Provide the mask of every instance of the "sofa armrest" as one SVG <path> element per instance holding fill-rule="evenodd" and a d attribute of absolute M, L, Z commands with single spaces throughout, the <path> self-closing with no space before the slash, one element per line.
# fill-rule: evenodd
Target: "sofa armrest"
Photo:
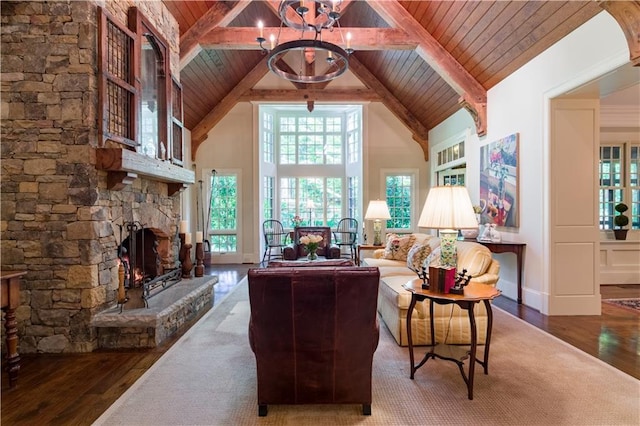
<path fill-rule="evenodd" d="M 499 277 L 498 275 L 486 273 L 486 274 L 481 275 L 476 277 L 473 277 L 470 281 L 470 283 L 476 283 L 481 284 L 490 285 L 495 287 L 498 281 Z"/>

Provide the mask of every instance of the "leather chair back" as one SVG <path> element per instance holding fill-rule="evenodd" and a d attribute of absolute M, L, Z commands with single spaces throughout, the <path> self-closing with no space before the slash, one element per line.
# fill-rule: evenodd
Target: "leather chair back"
<path fill-rule="evenodd" d="M 378 267 L 345 267 L 289 268 L 277 268 L 251 269 L 248 274 L 251 317 L 249 328 L 250 345 L 256 356 L 259 415 L 266 415 L 267 404 L 328 404 L 345 403 L 362 404 L 364 414 L 371 414 L 371 380 L 373 355 L 378 345 L 379 331 L 376 313 L 379 276 Z"/>

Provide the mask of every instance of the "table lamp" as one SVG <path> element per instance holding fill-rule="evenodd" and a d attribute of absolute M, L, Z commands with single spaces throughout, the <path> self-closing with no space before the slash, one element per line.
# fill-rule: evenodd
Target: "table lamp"
<path fill-rule="evenodd" d="M 419 227 L 435 229 L 440 230 L 441 242 L 441 250 L 440 265 L 448 267 L 456 267 L 457 257 L 456 242 L 459 229 L 476 229 L 478 225 L 471 201 L 466 187 L 460 186 L 438 186 L 430 189 L 418 222 Z"/>
<path fill-rule="evenodd" d="M 365 220 L 374 220 L 374 240 L 373 245 L 378 246 L 382 246 L 381 237 L 381 231 L 382 227 L 381 220 L 386 220 L 391 219 L 390 213 L 387 205 L 386 201 L 382 200 L 373 200 L 369 202 L 369 204 L 365 216 Z"/>

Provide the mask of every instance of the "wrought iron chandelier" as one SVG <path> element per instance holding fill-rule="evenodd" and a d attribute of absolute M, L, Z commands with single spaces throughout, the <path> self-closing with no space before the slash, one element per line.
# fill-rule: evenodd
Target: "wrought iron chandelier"
<path fill-rule="evenodd" d="M 347 71 L 349 63 L 349 56 L 354 52 L 350 45 L 351 41 L 351 33 L 346 34 L 346 49 L 335 44 L 322 40 L 322 30 L 333 31 L 336 27 L 342 36 L 339 24 L 341 0 L 325 1 L 311 0 L 303 1 L 282 0 L 278 10 L 281 21 L 278 36 L 270 34 L 270 48 L 265 47 L 264 29 L 262 21 L 258 23 L 260 34 L 256 39 L 264 53 L 268 55 L 267 61 L 269 69 L 278 76 L 292 82 L 301 83 L 321 83 L 330 81 Z M 280 37 L 283 25 L 301 32 L 301 38 L 280 43 Z M 313 38 L 304 38 L 306 31 L 313 32 Z"/>

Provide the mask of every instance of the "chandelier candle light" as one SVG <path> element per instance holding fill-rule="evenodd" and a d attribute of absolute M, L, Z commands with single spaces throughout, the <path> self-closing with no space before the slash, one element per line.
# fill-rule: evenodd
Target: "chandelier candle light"
<path fill-rule="evenodd" d="M 346 50 L 335 44 L 322 40 L 322 30 L 333 31 L 336 26 L 339 31 L 340 7 L 342 0 L 324 1 L 303 0 L 299 1 L 284 0 L 280 2 L 279 11 L 281 22 L 278 35 L 270 34 L 269 39 L 269 49 L 265 48 L 264 25 L 262 21 L 258 22 L 259 35 L 256 40 L 265 54 L 268 54 L 267 62 L 270 70 L 280 77 L 293 82 L 304 83 L 320 83 L 330 81 L 346 72 L 348 68 L 349 57 L 353 51 L 351 47 L 351 33 L 346 33 Z M 281 42 L 280 37 L 283 25 L 301 32 L 300 38 L 290 41 Z M 313 38 L 303 38 L 306 30 L 314 34 Z M 324 58 L 324 63 L 315 60 Z"/>
<path fill-rule="evenodd" d="M 435 229 L 439 229 L 441 238 L 441 250 L 440 265 L 447 267 L 456 267 L 457 257 L 456 241 L 459 229 L 476 229 L 478 224 L 470 198 L 466 187 L 460 186 L 441 186 L 431 188 L 428 195 L 418 223 L 419 227 Z"/>
<path fill-rule="evenodd" d="M 386 201 L 382 200 L 373 200 L 369 202 L 369 204 L 365 216 L 365 220 L 374 220 L 374 240 L 373 245 L 378 246 L 382 246 L 381 235 L 382 225 L 381 220 L 387 220 L 391 219 L 390 213 L 387 205 Z"/>

